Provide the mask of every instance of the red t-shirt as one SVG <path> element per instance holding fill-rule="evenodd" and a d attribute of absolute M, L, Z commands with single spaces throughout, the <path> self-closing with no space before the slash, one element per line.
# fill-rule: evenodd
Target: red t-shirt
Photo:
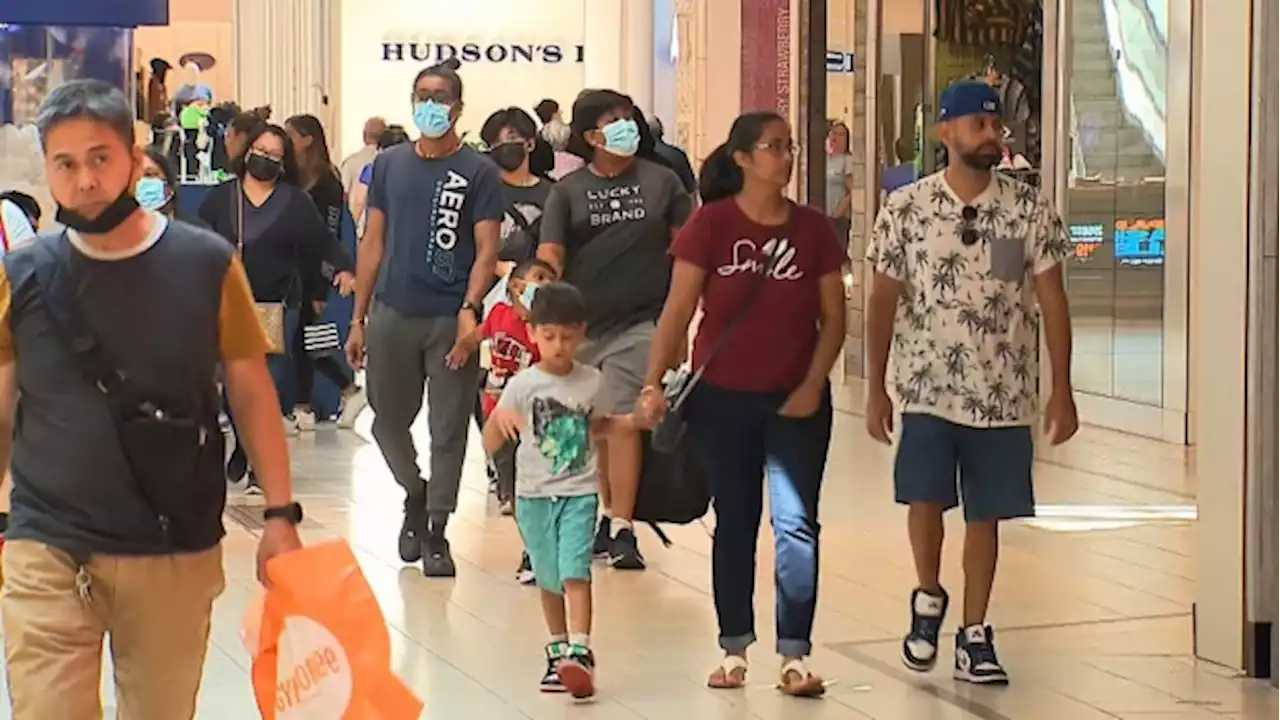
<path fill-rule="evenodd" d="M 741 322 L 732 332 L 706 370 L 704 380 L 727 389 L 764 392 L 790 391 L 801 383 L 808 370 L 817 341 L 820 312 L 819 278 L 840 270 L 845 257 L 828 218 L 817 209 L 795 205 L 787 237 L 778 237 L 785 228 L 764 226 L 749 220 L 732 198 L 701 206 L 681 229 L 670 251 L 674 258 L 693 264 L 707 271 L 702 294 L 704 314 L 693 344 L 693 367 L 699 367 L 760 280 L 758 270 L 765 251 L 779 259 Z"/>
<path fill-rule="evenodd" d="M 538 362 L 539 358 L 538 348 L 529 336 L 527 323 L 517 315 L 513 307 L 507 303 L 499 303 L 492 308 L 480 328 L 480 336 L 489 340 L 490 352 L 490 369 L 482 398 L 483 407 L 486 417 L 496 406 L 497 400 L 507 380 L 516 373 Z"/>

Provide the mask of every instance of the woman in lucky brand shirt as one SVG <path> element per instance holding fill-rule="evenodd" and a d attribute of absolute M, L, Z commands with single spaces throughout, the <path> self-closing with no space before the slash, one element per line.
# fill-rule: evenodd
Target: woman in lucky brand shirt
<path fill-rule="evenodd" d="M 655 335 L 639 411 L 651 422 L 667 408 L 659 382 L 666 368 L 678 364 L 681 341 L 700 302 L 704 313 L 694 341 L 692 367 L 706 366 L 684 409 L 689 431 L 708 469 L 717 520 L 713 545 L 713 590 L 725 660 L 707 679 L 712 688 L 740 688 L 746 681 L 746 649 L 755 641 L 753 605 L 756 543 L 762 511 L 761 477 L 767 473 L 776 555 L 778 653 L 783 657 L 779 689 L 787 694 L 813 696 L 823 693 L 823 681 L 808 670 L 803 659 L 810 654 L 818 571 L 818 500 L 833 419 L 827 378 L 844 340 L 845 311 L 841 269 L 844 254 L 824 213 L 794 204 L 784 196 L 793 168 L 795 148 L 787 121 L 772 112 L 753 112 L 736 119 L 727 142 L 715 150 L 704 165 L 699 185 L 704 205 L 694 213 L 673 244 L 674 267 L 670 288 Z"/>

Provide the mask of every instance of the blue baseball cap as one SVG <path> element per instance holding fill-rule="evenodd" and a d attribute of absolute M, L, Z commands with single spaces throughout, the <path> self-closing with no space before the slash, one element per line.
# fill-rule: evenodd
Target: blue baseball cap
<path fill-rule="evenodd" d="M 941 95 L 938 120 L 943 121 L 976 114 L 1001 114 L 1002 110 L 999 95 L 995 89 L 984 81 L 955 81 L 943 89 Z"/>

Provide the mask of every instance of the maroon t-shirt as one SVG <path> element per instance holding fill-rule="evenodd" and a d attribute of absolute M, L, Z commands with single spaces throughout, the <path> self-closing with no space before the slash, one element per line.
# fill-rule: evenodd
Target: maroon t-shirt
<path fill-rule="evenodd" d="M 778 259 L 741 323 L 732 332 L 706 370 L 704 380 L 727 389 L 764 392 L 790 391 L 799 385 L 806 375 L 817 341 L 820 311 L 819 278 L 840 270 L 845 256 L 829 220 L 817 209 L 795 205 L 789 227 L 760 225 L 748 219 L 732 198 L 701 206 L 681 229 L 670 251 L 675 259 L 693 264 L 707 271 L 702 295 L 704 315 L 693 344 L 693 367 L 700 366 L 761 279 L 758 272 L 766 252 Z"/>

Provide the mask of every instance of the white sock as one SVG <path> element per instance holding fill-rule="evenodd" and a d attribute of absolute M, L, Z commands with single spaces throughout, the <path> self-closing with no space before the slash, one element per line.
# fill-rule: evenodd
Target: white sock
<path fill-rule="evenodd" d="M 633 530 L 633 524 L 631 520 L 618 518 L 612 520 L 612 526 L 615 532 L 615 533 L 624 530 Z"/>
<path fill-rule="evenodd" d="M 581 633 L 571 633 L 569 636 L 569 641 L 571 646 L 583 648 L 589 648 L 589 634 Z"/>

